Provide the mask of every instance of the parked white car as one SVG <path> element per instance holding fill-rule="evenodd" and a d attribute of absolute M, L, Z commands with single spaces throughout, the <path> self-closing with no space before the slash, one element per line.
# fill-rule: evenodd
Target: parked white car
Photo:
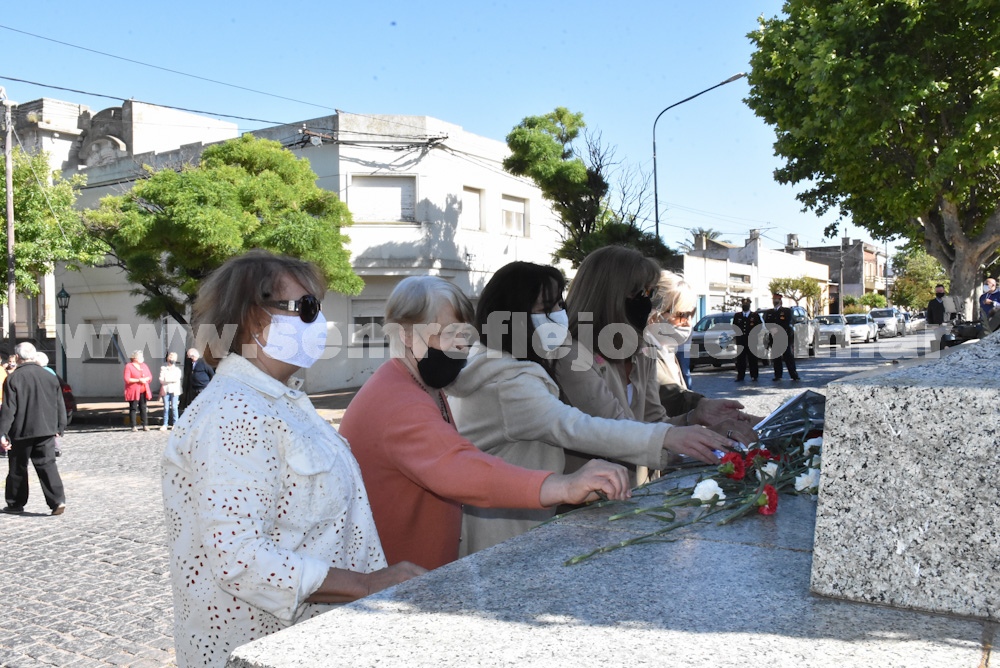
<path fill-rule="evenodd" d="M 872 342 L 877 342 L 879 338 L 879 331 L 878 326 L 870 314 L 865 313 L 863 314 L 847 314 L 845 318 L 850 334 L 851 341 L 859 341 L 867 343 Z"/>
<path fill-rule="evenodd" d="M 843 348 L 849 346 L 851 342 L 850 332 L 844 316 L 839 314 L 835 315 L 825 315 L 817 316 L 816 321 L 819 327 L 818 336 L 819 343 L 829 343 L 831 346 L 838 345 Z"/>

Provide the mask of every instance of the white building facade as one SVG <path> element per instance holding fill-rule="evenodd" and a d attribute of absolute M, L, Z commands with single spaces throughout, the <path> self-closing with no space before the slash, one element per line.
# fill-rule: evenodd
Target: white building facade
<path fill-rule="evenodd" d="M 807 260 L 804 252 L 790 252 L 766 248 L 760 235 L 753 230 L 743 246 L 707 241 L 684 256 L 684 277 L 698 296 L 699 302 L 698 315 L 729 310 L 737 298 L 750 298 L 754 308 L 771 308 L 771 295 L 769 284 L 773 279 L 807 277 L 815 278 L 823 289 L 819 302 L 822 306 L 828 304 L 830 280 L 828 265 Z M 791 305 L 792 301 L 786 300 L 786 305 Z"/>
<path fill-rule="evenodd" d="M 253 132 L 254 136 L 277 140 L 310 163 L 320 187 L 337 193 L 353 214 L 354 226 L 345 228 L 354 269 L 366 285 L 357 297 L 328 293 L 322 308 L 333 326 L 325 357 L 303 374 L 308 393 L 360 386 L 390 354 L 382 338 L 364 337 L 380 325 L 387 297 L 400 280 L 409 275 L 438 275 L 454 283 L 474 299 L 497 269 L 515 259 L 548 264 L 561 239 L 559 223 L 533 183 L 504 172 L 501 162 L 508 152 L 504 143 L 465 132 L 461 127 L 428 117 L 339 114 Z M 151 322 L 134 314 L 138 298 L 118 267 L 87 268 L 74 272 L 58 266 L 50 286 L 57 292 L 62 286 L 72 297 L 66 313 L 66 376 L 78 397 L 116 396 L 122 392 L 122 360 L 133 350 L 142 349 L 155 376 L 167 351 L 181 352 L 192 343 L 190 331 L 169 319 Z M 84 173 L 88 181 L 77 203 L 80 208 L 95 208 L 102 196 L 126 192 L 147 166 L 159 169 L 197 163 L 205 144 L 238 135 L 233 124 L 200 125 L 202 117 L 175 111 L 158 118 L 144 104 L 128 103 L 87 117 L 90 129 L 60 143 L 46 145 L 52 162 L 67 174 Z M 209 141 L 164 132 L 163 125 L 203 128 Z M 164 133 L 171 141 L 157 143 L 146 133 Z M 103 118 L 110 120 L 95 130 L 95 120 Z M 70 126 L 72 113 L 67 113 L 62 125 Z"/>

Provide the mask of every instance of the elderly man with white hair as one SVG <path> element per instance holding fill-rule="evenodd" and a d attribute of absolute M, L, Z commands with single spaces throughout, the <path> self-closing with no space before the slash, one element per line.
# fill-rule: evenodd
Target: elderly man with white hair
<path fill-rule="evenodd" d="M 9 451 L 9 471 L 6 480 L 4 513 L 23 513 L 29 495 L 27 469 L 29 461 L 33 464 L 46 502 L 53 515 L 61 515 L 65 508 L 65 493 L 55 460 L 56 435 L 61 435 L 66 427 L 67 419 L 58 378 L 38 365 L 36 358 L 37 352 L 32 344 L 25 342 L 17 345 L 15 351 L 19 364 L 4 382 L 4 398 L 0 412 L 0 447 Z"/>

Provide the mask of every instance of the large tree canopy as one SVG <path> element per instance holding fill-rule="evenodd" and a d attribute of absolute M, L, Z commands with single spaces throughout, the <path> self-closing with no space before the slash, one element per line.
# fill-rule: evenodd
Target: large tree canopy
<path fill-rule="evenodd" d="M 1000 133 L 994 121 L 1000 116 L 1000 4 L 987 0 L 787 0 L 783 7 L 784 16 L 760 21 L 760 29 L 749 35 L 758 47 L 751 59 L 749 106 L 777 131 L 776 153 L 787 162 L 775 172 L 778 182 L 808 184 L 799 200 L 819 214 L 834 209 L 879 238 L 902 236 L 921 243 L 951 276 L 951 294 L 969 306 L 983 264 L 989 264 L 1000 245 Z"/>
<path fill-rule="evenodd" d="M 74 209 L 78 189 L 86 180 L 79 175 L 70 180 L 64 180 L 58 172 L 51 172 L 45 153 L 30 155 L 17 147 L 12 150 L 13 184 L 15 283 L 18 294 L 33 296 L 40 292 L 39 276 L 51 272 L 56 261 L 70 262 L 87 261 L 98 257 L 84 232 L 79 212 Z M 0 222 L 0 248 L 6 248 L 6 226 Z M 0 211 L 6 211 L 6 190 L 0 187 Z M 0 183 L 6 178 L 4 161 L 0 160 Z M 6 281 L 6 261 L 0 261 L 0 273 Z M 0 295 L 0 303 L 6 303 L 7 297 L 6 289 Z"/>
<path fill-rule="evenodd" d="M 352 271 L 341 228 L 352 223 L 347 206 L 333 193 L 315 186 L 316 176 L 305 159 L 299 159 L 276 142 L 245 136 L 206 148 L 198 166 L 188 166 L 179 171 L 167 169 L 152 173 L 124 195 L 103 198 L 98 209 L 84 212 L 87 225 L 136 287 L 133 293 L 144 297 L 136 312 L 152 319 L 168 315 L 185 324 L 185 309 L 195 298 L 200 280 L 228 259 L 255 247 L 308 260 L 319 266 L 332 289 L 348 294 L 359 293 L 363 282 Z"/>
<path fill-rule="evenodd" d="M 582 158 L 573 145 L 585 127 L 582 113 L 574 113 L 563 107 L 559 107 L 546 115 L 526 117 L 505 138 L 512 155 L 504 160 L 504 168 L 512 174 L 529 178 L 537 185 L 559 218 L 564 232 L 564 242 L 554 254 L 554 258 L 568 260 L 576 268 L 590 251 L 605 245 L 616 244 L 629 245 L 663 262 L 677 255 L 653 235 L 642 230 L 639 223 L 645 205 L 646 180 L 634 171 L 624 170 L 612 198 L 608 178 L 615 167 L 614 150 L 602 145 L 599 135 L 586 135 L 585 147 Z"/>

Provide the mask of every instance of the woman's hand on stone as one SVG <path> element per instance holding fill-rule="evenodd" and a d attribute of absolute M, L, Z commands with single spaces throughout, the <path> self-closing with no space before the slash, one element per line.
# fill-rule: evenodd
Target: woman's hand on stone
<path fill-rule="evenodd" d="M 369 595 L 390 587 L 410 579 L 428 572 L 427 569 L 407 561 L 403 561 L 373 572 L 368 574 L 367 582 Z"/>
<path fill-rule="evenodd" d="M 725 420 L 732 420 L 752 425 L 758 423 L 762 418 L 743 412 L 744 405 L 734 400 L 713 399 L 703 398 L 698 403 L 691 417 L 692 422 L 710 427 Z"/>
<path fill-rule="evenodd" d="M 713 451 L 726 451 L 736 444 L 733 440 L 699 425 L 690 427 L 672 427 L 668 430 L 664 439 L 664 448 L 673 453 L 687 456 L 709 464 L 716 464 L 720 458 Z"/>
<path fill-rule="evenodd" d="M 626 500 L 631 497 L 631 492 L 627 469 L 620 465 L 601 460 L 591 460 L 574 474 L 549 476 L 543 483 L 540 493 L 540 504 L 547 507 L 562 504 L 577 504 L 592 501 L 604 497 L 611 500 Z"/>
<path fill-rule="evenodd" d="M 712 425 L 709 429 L 732 440 L 734 440 L 744 445 L 750 445 L 758 440 L 757 434 L 752 427 L 750 422 L 741 420 L 726 419 Z"/>

